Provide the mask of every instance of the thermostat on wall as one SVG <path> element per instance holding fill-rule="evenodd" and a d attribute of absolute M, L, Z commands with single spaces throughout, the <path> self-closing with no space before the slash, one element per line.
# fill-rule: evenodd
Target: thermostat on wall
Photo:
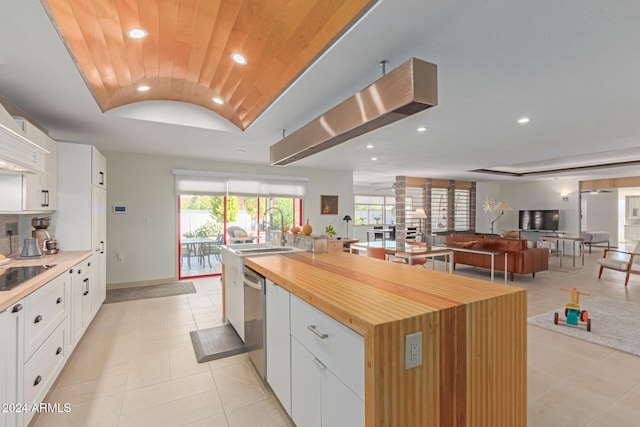
<path fill-rule="evenodd" d="M 116 214 L 126 214 L 127 212 L 127 206 L 125 205 L 113 205 L 113 213 Z"/>

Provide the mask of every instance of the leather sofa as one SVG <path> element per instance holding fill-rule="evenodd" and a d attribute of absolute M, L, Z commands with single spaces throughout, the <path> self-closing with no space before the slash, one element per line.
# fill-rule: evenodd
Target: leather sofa
<path fill-rule="evenodd" d="M 548 269 L 548 263 L 549 251 L 545 248 L 527 248 L 527 241 L 523 239 L 516 239 L 499 237 L 494 235 L 454 234 L 449 234 L 446 239 L 446 245 L 454 249 L 459 246 L 459 242 L 472 241 L 476 241 L 472 249 L 502 250 L 507 251 L 507 272 L 509 272 L 511 280 L 514 281 L 514 274 L 532 274 L 535 278 L 535 272 L 544 271 Z M 454 269 L 456 264 L 462 264 L 485 268 L 491 268 L 491 256 L 487 254 L 482 254 L 456 251 L 454 258 Z M 495 271 L 504 271 L 504 255 L 495 255 Z"/>

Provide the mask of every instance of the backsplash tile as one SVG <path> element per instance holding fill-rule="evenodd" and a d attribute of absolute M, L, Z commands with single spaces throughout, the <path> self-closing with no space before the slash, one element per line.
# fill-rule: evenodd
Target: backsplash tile
<path fill-rule="evenodd" d="M 10 252 L 10 244 L 9 237 L 6 233 L 6 225 L 9 223 L 18 223 L 19 219 L 19 215 L 0 215 L 0 254 L 8 256 Z M 14 255 L 15 254 L 19 253 L 20 238 L 19 234 L 12 237 L 12 241 Z"/>

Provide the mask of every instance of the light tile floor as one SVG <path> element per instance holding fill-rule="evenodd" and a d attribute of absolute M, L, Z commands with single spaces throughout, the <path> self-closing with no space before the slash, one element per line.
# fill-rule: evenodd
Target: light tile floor
<path fill-rule="evenodd" d="M 189 336 L 191 330 L 212 327 L 221 324 L 221 295 L 219 278 L 193 279 L 198 292 L 194 294 L 103 305 L 47 398 L 49 402 L 71 403 L 73 409 L 67 414 L 42 413 L 35 417 L 32 426 L 185 426 L 276 427 L 293 425 L 275 399 L 271 391 L 258 379 L 245 354 L 203 364 L 196 363 Z M 530 427 L 615 426 L 640 426 L 640 358 L 535 327 L 528 326 L 528 423 Z M 568 301 L 568 294 L 558 288 L 575 286 L 590 294 L 640 303 L 640 275 L 633 276 L 627 288 L 623 286 L 623 273 L 608 271 L 598 280 L 596 259 L 602 256 L 602 250 L 594 248 L 592 255 L 586 254 L 586 264 L 574 274 L 550 273 L 516 277 L 514 284 L 528 289 L 529 316 L 560 308 Z M 486 270 L 458 266 L 456 273 L 488 279 Z M 570 257 L 565 257 L 564 266 L 571 265 Z M 557 267 L 558 260 L 552 257 L 550 264 Z"/>

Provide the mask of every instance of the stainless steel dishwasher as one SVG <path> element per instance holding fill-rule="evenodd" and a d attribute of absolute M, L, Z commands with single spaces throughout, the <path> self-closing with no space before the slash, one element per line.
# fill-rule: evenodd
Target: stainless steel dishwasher
<path fill-rule="evenodd" d="M 245 344 L 249 358 L 252 363 L 262 378 L 266 378 L 266 358 L 267 356 L 265 346 L 265 321 L 264 317 L 265 309 L 265 278 L 251 269 L 245 266 L 243 270 L 244 302 L 244 322 Z"/>

